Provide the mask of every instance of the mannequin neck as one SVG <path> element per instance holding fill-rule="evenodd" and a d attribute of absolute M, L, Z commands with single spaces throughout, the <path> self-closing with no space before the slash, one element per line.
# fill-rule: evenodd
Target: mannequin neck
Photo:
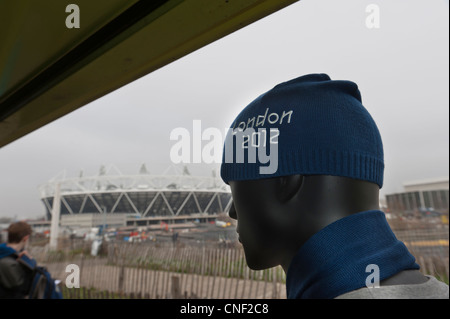
<path fill-rule="evenodd" d="M 379 210 L 379 186 L 373 183 L 343 177 L 323 175 L 315 176 L 304 176 L 301 187 L 296 194 L 284 208 L 298 213 L 293 216 L 297 216 L 292 222 L 298 230 L 295 240 L 296 245 L 286 257 L 282 265 L 286 272 L 294 254 L 309 238 L 330 224 L 340 219 L 360 212 L 372 210 Z"/>
<path fill-rule="evenodd" d="M 337 220 L 355 213 L 371 210 L 379 210 L 379 186 L 373 183 L 343 177 L 323 175 L 316 176 L 305 176 L 302 187 L 296 199 L 308 205 L 308 211 L 312 213 L 314 218 L 310 222 L 316 231 L 317 231 Z"/>

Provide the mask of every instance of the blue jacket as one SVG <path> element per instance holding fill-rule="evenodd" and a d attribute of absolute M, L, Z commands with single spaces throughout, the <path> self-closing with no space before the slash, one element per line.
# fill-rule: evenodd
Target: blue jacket
<path fill-rule="evenodd" d="M 31 267 L 17 261 L 18 255 L 16 251 L 4 243 L 0 244 L 0 299 L 18 299 L 25 298 L 27 295 L 30 287 L 33 274 L 32 268 L 37 262 L 33 259 L 27 258 L 27 262 Z"/>

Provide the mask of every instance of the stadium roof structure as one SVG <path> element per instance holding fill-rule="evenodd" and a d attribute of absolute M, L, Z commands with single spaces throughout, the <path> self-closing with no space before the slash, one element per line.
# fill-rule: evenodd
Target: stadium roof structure
<path fill-rule="evenodd" d="M 0 148 L 33 131 L 143 76 L 280 9 L 299 0 L 247 0 L 243 1 L 215 0 L 78 0 L 74 2 L 78 7 L 79 28 L 68 28 L 66 21 L 69 15 L 67 8 L 69 1 L 42 0 L 38 1 L 30 0 L 12 1 L 0 1 Z"/>
<path fill-rule="evenodd" d="M 97 213 L 120 213 L 133 214 L 139 217 L 165 217 L 199 214 L 216 214 L 227 211 L 231 205 L 231 194 L 228 186 L 214 174 L 210 176 L 192 176 L 186 168 L 181 172 L 175 167 L 171 167 L 174 172 L 167 170 L 161 175 L 150 175 L 143 163 L 137 175 L 123 175 L 113 164 L 107 168 L 102 166 L 98 175 L 85 177 L 81 174 L 76 178 L 67 178 L 63 176 L 58 176 L 39 186 L 40 196 L 46 208 L 48 220 L 51 215 L 54 195 L 57 186 L 59 184 L 61 204 L 61 215 L 70 214 Z"/>

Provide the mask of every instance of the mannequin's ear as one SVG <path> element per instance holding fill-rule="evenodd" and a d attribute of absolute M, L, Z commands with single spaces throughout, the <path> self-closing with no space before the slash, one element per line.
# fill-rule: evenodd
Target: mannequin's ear
<path fill-rule="evenodd" d="M 288 201 L 295 195 L 299 192 L 304 180 L 303 175 L 292 175 L 288 176 L 283 176 L 278 178 L 277 196 L 280 201 L 280 202 L 284 202 Z"/>

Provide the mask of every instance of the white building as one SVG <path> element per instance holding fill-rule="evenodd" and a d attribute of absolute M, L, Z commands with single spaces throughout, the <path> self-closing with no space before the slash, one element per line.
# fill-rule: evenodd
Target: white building
<path fill-rule="evenodd" d="M 427 191 L 442 190 L 449 190 L 449 176 L 445 177 L 430 179 L 414 181 L 407 182 L 403 184 L 403 185 L 405 192 Z"/>
<path fill-rule="evenodd" d="M 449 213 L 449 176 L 444 177 L 407 182 L 403 184 L 405 192 L 386 195 L 387 206 L 390 212 L 407 213 L 416 211 L 420 208 L 432 208 L 443 213 Z"/>

